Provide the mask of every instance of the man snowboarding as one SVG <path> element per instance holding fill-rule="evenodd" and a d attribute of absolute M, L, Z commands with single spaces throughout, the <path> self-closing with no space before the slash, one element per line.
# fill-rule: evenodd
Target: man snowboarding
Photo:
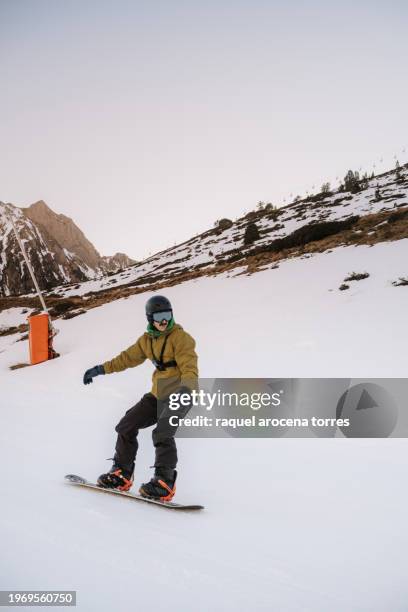
<path fill-rule="evenodd" d="M 112 468 L 109 472 L 101 475 L 97 482 L 99 486 L 127 492 L 132 486 L 135 460 L 138 447 L 137 436 L 140 429 L 156 425 L 152 433 L 153 442 L 155 449 L 155 473 L 150 482 L 141 485 L 139 492 L 142 496 L 169 502 L 175 494 L 177 451 L 174 437 L 178 427 L 169 424 L 169 416 L 176 414 L 182 418 L 188 410 L 190 405 L 180 407 L 177 412 L 169 411 L 167 399 L 171 393 L 187 394 L 196 386 L 198 377 L 197 356 L 195 350 L 195 341 L 180 325 L 175 323 L 171 303 L 165 296 L 155 295 L 146 302 L 147 330 L 134 344 L 111 360 L 87 370 L 84 375 L 83 384 L 93 383 L 93 378 L 99 375 L 117 372 L 140 365 L 147 359 L 151 360 L 155 368 L 152 378 L 153 385 L 151 391 L 143 396 L 138 403 L 127 411 L 115 428 L 118 434 Z"/>

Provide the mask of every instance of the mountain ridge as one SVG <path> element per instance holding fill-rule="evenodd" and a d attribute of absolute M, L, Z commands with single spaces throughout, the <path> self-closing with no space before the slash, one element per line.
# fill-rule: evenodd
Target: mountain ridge
<path fill-rule="evenodd" d="M 343 246 L 373 245 L 379 242 L 400 240 L 408 237 L 408 164 L 369 178 L 364 177 L 350 190 L 343 187 L 334 191 L 323 191 L 292 202 L 284 207 L 277 209 L 269 205 L 246 213 L 234 221 L 223 219 L 213 227 L 176 245 L 163 250 L 140 262 L 127 267 L 120 253 L 115 255 L 120 261 L 120 270 L 93 277 L 89 280 L 74 279 L 54 285 L 45 294 L 54 316 L 70 318 L 102 304 L 145 291 L 161 291 L 168 287 L 204 276 L 253 274 L 264 269 L 278 267 L 281 261 L 298 257 L 310 257 L 319 252 L 328 251 Z M 14 306 L 36 308 L 35 299 L 27 295 L 18 297 L 0 299 L 0 311 Z M 246 234 L 251 223 L 257 226 L 257 235 L 247 243 Z"/>
<path fill-rule="evenodd" d="M 122 252 L 111 256 L 102 256 L 70 217 L 55 213 L 42 199 L 27 207 L 18 207 L 12 204 L 0 202 L 0 296 L 19 295 L 32 292 L 33 284 L 15 236 L 10 218 L 12 218 L 25 245 L 26 252 L 37 278 L 41 290 L 49 290 L 59 285 L 74 282 L 81 282 L 102 277 L 137 263 Z"/>

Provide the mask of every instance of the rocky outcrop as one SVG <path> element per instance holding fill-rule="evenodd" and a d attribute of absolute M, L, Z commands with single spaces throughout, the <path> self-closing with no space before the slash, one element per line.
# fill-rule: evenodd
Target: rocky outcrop
<path fill-rule="evenodd" d="M 89 240 L 85 236 L 72 219 L 62 214 L 58 214 L 51 210 L 44 201 L 41 200 L 26 208 L 22 208 L 23 213 L 38 226 L 45 229 L 59 244 L 63 248 L 80 258 L 84 264 L 95 270 L 99 267 L 101 256 Z"/>
<path fill-rule="evenodd" d="M 112 256 L 103 256 L 100 265 L 106 273 L 115 273 L 128 267 L 135 265 L 137 262 L 128 257 L 126 254 L 119 252 Z"/>

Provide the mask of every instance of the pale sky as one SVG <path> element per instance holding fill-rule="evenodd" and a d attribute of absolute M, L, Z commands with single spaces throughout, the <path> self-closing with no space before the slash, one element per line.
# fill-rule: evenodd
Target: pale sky
<path fill-rule="evenodd" d="M 0 0 L 0 199 L 23 207 L 43 198 L 56 212 L 70 215 L 104 256 L 121 250 L 137 260 L 209 228 L 218 217 L 237 218 L 263 200 L 281 205 L 292 196 L 319 188 L 324 181 L 343 177 L 348 169 L 381 170 L 408 161 L 407 108 L 408 10 L 406 1 L 350 1 L 170 0 L 141 1 L 119 0 Z"/>

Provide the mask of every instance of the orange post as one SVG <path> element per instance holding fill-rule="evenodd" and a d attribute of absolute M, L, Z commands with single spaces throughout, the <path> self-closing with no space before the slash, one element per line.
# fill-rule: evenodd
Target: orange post
<path fill-rule="evenodd" d="M 30 361 L 32 365 L 43 362 L 49 359 L 49 316 L 46 312 L 41 314 L 29 317 L 29 337 L 30 357 Z"/>

